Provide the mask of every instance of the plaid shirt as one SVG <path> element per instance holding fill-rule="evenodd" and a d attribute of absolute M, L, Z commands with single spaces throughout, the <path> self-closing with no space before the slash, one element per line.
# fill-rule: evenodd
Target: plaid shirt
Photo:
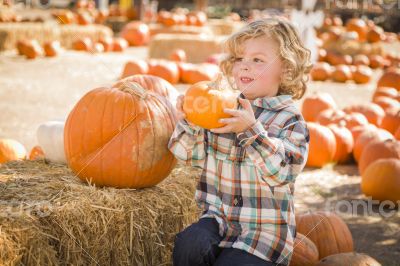
<path fill-rule="evenodd" d="M 196 126 L 191 126 L 184 120 L 179 121 L 169 143 L 169 148 L 178 159 L 185 161 L 187 165 L 197 166 L 203 169 L 195 194 L 196 201 L 203 211 L 202 217 L 214 217 L 220 225 L 219 233 L 224 239 L 220 242 L 219 247 L 231 247 L 241 249 L 265 260 L 283 264 L 289 264 L 293 249 L 295 234 L 296 235 L 293 197 L 295 178 L 303 169 L 307 159 L 308 151 L 309 134 L 306 124 L 299 111 L 294 106 L 290 95 L 281 95 L 276 97 L 266 98 L 257 98 L 251 102 L 257 121 L 255 125 L 243 132 L 238 134 L 233 133 L 217 134 Z"/>

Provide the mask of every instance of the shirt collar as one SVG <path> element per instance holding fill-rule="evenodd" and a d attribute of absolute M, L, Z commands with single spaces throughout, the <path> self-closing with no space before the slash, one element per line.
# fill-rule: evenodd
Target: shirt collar
<path fill-rule="evenodd" d="M 257 98 L 253 100 L 250 100 L 250 103 L 255 106 L 265 109 L 272 110 L 278 110 L 282 109 L 287 106 L 293 104 L 292 96 L 290 95 L 277 95 L 279 96 Z M 244 99 L 245 98 L 242 92 L 239 96 L 239 97 Z"/>

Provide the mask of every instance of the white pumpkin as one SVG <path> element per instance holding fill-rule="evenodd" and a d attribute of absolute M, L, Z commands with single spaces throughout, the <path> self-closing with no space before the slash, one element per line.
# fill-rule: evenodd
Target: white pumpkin
<path fill-rule="evenodd" d="M 65 121 L 49 121 L 40 125 L 37 130 L 37 138 L 39 146 L 42 148 L 45 155 L 45 158 L 53 162 L 66 163 L 66 159 L 64 149 L 64 129 Z"/>

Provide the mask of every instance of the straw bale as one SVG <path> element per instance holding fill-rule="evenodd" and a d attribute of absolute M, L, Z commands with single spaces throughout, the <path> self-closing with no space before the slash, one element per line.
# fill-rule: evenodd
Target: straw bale
<path fill-rule="evenodd" d="M 85 26 L 77 25 L 59 25 L 51 22 L 47 23 L 0 23 L 0 51 L 14 49 L 17 41 L 23 39 L 37 39 L 40 44 L 42 44 L 47 41 L 58 40 L 60 41 L 62 46 L 66 48 L 71 48 L 74 40 L 83 37 L 88 37 L 95 41 L 99 40 L 101 37 L 112 36 L 113 34 L 111 29 L 102 25 L 89 25 Z"/>
<path fill-rule="evenodd" d="M 158 34 L 150 41 L 149 48 L 149 58 L 168 58 L 173 51 L 178 48 L 185 50 L 189 62 L 194 63 L 200 63 L 205 61 L 211 54 L 218 53 L 222 53 L 222 43 L 225 37 L 221 36 L 216 36 L 184 34 Z"/>
<path fill-rule="evenodd" d="M 161 24 L 150 24 L 149 27 L 150 31 L 150 35 L 153 36 L 159 34 L 192 34 L 196 35 L 201 34 L 210 34 L 210 36 L 213 32 L 209 28 L 205 26 L 201 27 L 196 26 L 180 25 L 176 25 L 168 27 Z"/>
<path fill-rule="evenodd" d="M 174 235 L 198 218 L 199 211 L 193 199 L 199 169 L 178 165 L 164 181 L 155 187 L 137 190 L 133 189 L 98 188 L 82 182 L 63 164 L 48 164 L 42 161 L 23 161 L 4 164 L 0 168 L 0 265 L 170 265 Z"/>
<path fill-rule="evenodd" d="M 242 28 L 245 24 L 244 22 L 231 21 L 227 20 L 217 19 L 209 19 L 207 24 L 210 29 L 214 35 L 230 35 L 235 32 Z"/>

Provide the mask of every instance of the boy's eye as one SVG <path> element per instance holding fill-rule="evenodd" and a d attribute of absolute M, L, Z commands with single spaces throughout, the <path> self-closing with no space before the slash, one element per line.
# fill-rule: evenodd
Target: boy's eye
<path fill-rule="evenodd" d="M 243 58 L 238 57 L 234 58 L 234 60 L 235 62 L 239 62 L 243 61 Z"/>
<path fill-rule="evenodd" d="M 264 62 L 264 60 L 258 58 L 254 58 L 253 61 L 258 63 L 259 62 Z"/>

